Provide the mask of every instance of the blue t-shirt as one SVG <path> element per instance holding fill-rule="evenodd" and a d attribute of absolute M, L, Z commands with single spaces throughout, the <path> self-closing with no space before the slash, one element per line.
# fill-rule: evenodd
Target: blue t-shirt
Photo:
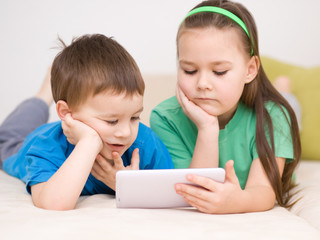
<path fill-rule="evenodd" d="M 18 153 L 6 159 L 3 163 L 3 170 L 9 174 L 18 178 L 25 182 L 27 190 L 30 194 L 32 185 L 48 181 L 53 174 L 59 169 L 74 149 L 74 145 L 70 144 L 63 133 L 61 126 L 61 121 L 56 122 L 43 125 L 28 135 Z M 169 153 L 165 146 L 162 142 L 152 130 L 140 122 L 137 138 L 129 148 L 122 156 L 124 167 L 131 164 L 132 153 L 135 148 L 139 148 L 140 164 L 139 169 L 170 169 L 174 167 Z M 103 193 L 114 194 L 114 191 L 90 174 L 82 191 L 81 195 L 89 195 Z"/>

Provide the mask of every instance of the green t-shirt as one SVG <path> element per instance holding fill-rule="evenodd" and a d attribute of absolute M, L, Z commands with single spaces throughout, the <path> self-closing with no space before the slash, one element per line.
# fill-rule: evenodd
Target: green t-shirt
<path fill-rule="evenodd" d="M 233 117 L 225 127 L 219 131 L 219 166 L 223 168 L 228 160 L 234 160 L 234 167 L 242 189 L 244 189 L 246 184 L 252 161 L 258 157 L 255 138 L 256 126 L 256 118 L 254 110 L 239 102 L 236 112 Z M 175 168 L 188 168 L 192 158 L 197 136 L 197 129 L 195 125 L 184 113 L 175 96 L 164 101 L 154 108 L 150 117 L 150 125 L 153 130 L 160 138 L 164 143 L 168 149 L 173 161 Z M 276 157 L 281 157 L 289 160 L 293 160 L 293 147 L 290 128 L 285 115 L 280 108 L 274 102 L 267 102 L 265 106 L 271 117 L 273 123 L 274 133 L 275 153 Z"/>

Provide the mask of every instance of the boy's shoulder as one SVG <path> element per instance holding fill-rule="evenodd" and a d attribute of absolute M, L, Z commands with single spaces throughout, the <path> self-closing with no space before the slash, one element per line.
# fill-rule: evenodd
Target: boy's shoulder
<path fill-rule="evenodd" d="M 39 136 L 44 136 L 53 137 L 57 135 L 60 135 L 63 131 L 61 125 L 61 121 L 55 121 L 57 122 L 47 123 L 42 125 L 34 130 L 26 139 L 26 140 L 32 138 L 36 138 Z"/>
<path fill-rule="evenodd" d="M 56 149 L 60 148 L 64 151 L 69 148 L 69 145 L 61 127 L 61 120 L 56 122 L 48 123 L 40 126 L 27 136 L 21 149 L 23 154 L 30 155 L 37 154 L 41 152 L 45 152 L 49 149 Z"/>
<path fill-rule="evenodd" d="M 139 125 L 138 136 L 137 134 L 136 142 L 137 140 L 139 141 L 147 139 L 154 136 L 155 134 L 151 128 L 140 122 Z"/>
<path fill-rule="evenodd" d="M 131 147 L 137 147 L 141 149 L 150 149 L 160 147 L 158 146 L 162 145 L 162 142 L 155 132 L 149 127 L 144 124 L 140 122 L 139 124 L 139 128 L 137 137 L 135 141 L 132 145 Z"/>

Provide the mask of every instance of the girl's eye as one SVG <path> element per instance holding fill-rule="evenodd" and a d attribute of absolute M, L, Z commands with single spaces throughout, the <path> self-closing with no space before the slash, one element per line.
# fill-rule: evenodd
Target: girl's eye
<path fill-rule="evenodd" d="M 192 75 L 196 73 L 198 71 L 196 70 L 190 71 L 184 70 L 185 74 Z"/>
<path fill-rule="evenodd" d="M 111 125 L 114 125 L 118 123 L 118 120 L 110 121 L 106 121 L 108 120 L 104 121 Z"/>
<path fill-rule="evenodd" d="M 214 71 L 214 75 L 215 74 L 219 76 L 225 75 L 227 72 L 227 70 L 225 71 L 220 72 Z"/>

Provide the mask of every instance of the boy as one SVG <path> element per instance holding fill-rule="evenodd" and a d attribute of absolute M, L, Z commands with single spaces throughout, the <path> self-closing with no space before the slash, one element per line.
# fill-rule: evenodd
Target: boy
<path fill-rule="evenodd" d="M 34 205 L 41 208 L 60 210 L 68 210 L 74 208 L 80 195 L 104 193 L 114 193 L 116 171 L 123 169 L 134 169 L 173 168 L 171 157 L 163 144 L 155 134 L 147 127 L 139 122 L 139 116 L 143 109 L 144 82 L 135 61 L 125 49 L 115 41 L 102 35 L 84 35 L 73 41 L 71 45 L 63 49 L 54 60 L 51 72 L 51 82 L 52 94 L 56 104 L 56 110 L 61 121 L 43 125 L 27 136 L 22 146 L 17 143 L 19 132 L 25 132 L 29 125 L 36 121 L 40 115 L 32 111 L 40 111 L 42 102 L 39 98 L 50 105 L 50 98 L 41 97 L 27 100 L 19 106 L 17 110 L 8 117 L 0 128 L 0 147 L 3 169 L 9 174 L 19 178 L 26 183 L 27 192 L 31 193 Z M 20 147 L 19 151 L 15 153 L 16 146 Z"/>

